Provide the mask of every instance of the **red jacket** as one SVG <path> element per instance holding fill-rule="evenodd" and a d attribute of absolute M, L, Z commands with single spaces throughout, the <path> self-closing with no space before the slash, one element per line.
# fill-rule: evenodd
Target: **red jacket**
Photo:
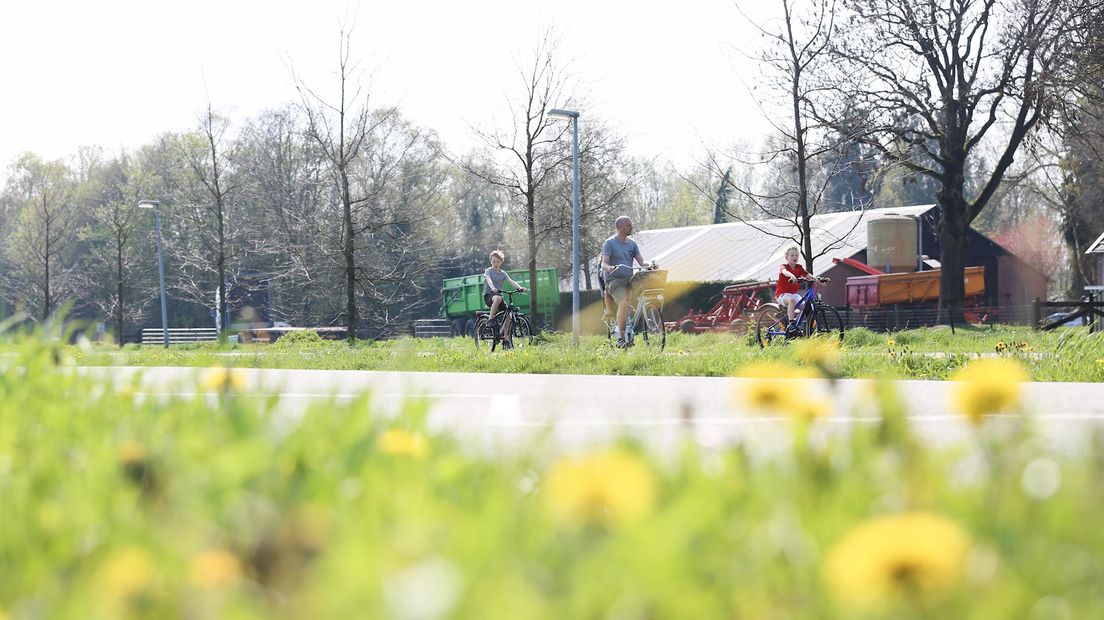
<path fill-rule="evenodd" d="M 775 298 L 787 293 L 799 293 L 799 283 L 792 282 L 788 277 L 782 274 L 782 270 L 788 270 L 796 277 L 800 278 L 810 275 L 801 264 L 797 264 L 791 269 L 787 262 L 781 265 L 775 292 Z"/>

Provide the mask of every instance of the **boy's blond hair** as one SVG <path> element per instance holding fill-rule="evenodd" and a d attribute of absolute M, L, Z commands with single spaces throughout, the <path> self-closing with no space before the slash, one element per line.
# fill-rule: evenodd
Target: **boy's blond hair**
<path fill-rule="evenodd" d="M 799 258 L 800 258 L 801 251 L 798 245 L 792 245 L 788 247 L 787 247 L 784 253 L 784 255 L 788 254 L 791 250 L 794 250 L 798 252 Z"/>
<path fill-rule="evenodd" d="M 504 261 L 505 257 L 504 253 L 497 249 L 489 253 L 489 258 L 494 258 L 496 257 Z"/>

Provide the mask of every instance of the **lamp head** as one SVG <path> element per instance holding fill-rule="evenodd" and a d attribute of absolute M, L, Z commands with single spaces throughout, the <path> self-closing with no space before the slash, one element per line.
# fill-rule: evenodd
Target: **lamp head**
<path fill-rule="evenodd" d="M 161 202 L 157 200 L 140 200 L 138 203 L 138 208 L 148 209 L 153 208 L 158 208 Z"/>
<path fill-rule="evenodd" d="M 580 116 L 580 112 L 561 109 L 552 109 L 547 112 L 550 117 L 563 119 L 567 120 L 576 119 Z"/>

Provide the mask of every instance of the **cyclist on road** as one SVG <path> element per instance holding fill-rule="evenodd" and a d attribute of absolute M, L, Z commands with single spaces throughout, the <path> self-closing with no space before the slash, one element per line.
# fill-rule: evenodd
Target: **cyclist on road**
<path fill-rule="evenodd" d="M 785 254 L 786 262 L 781 265 L 776 286 L 775 297 L 778 304 L 786 308 L 788 320 L 786 330 L 788 334 L 796 330 L 795 317 L 797 304 L 801 299 L 799 292 L 799 281 L 815 282 L 817 278 L 811 274 L 801 265 L 797 262 L 800 255 L 800 249 L 794 245 L 787 248 Z"/>
<path fill-rule="evenodd" d="M 601 266 L 605 279 L 607 293 L 617 305 L 618 347 L 627 347 L 625 338 L 629 299 L 629 285 L 633 271 L 631 267 L 635 259 L 640 265 L 656 269 L 655 263 L 648 265 L 635 241 L 629 238 L 633 231 L 633 224 L 630 217 L 622 215 L 615 220 L 616 233 L 604 242 L 601 251 Z"/>
<path fill-rule="evenodd" d="M 499 325 L 497 314 L 503 300 L 501 291 L 504 284 L 508 283 L 521 293 L 527 290 L 512 279 L 501 267 L 505 258 L 504 253 L 499 250 L 494 250 L 489 255 L 491 266 L 484 271 L 484 302 L 490 309 L 490 316 L 489 323 L 494 329 L 498 329 Z M 506 313 L 502 330 L 504 344 L 510 345 L 510 314 Z"/>

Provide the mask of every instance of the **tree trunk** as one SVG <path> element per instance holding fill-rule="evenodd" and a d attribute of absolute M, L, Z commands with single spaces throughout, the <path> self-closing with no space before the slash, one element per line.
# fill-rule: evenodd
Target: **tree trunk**
<path fill-rule="evenodd" d="M 811 241 L 811 227 L 810 223 L 807 159 L 805 139 L 807 131 L 802 122 L 801 104 L 802 98 L 800 91 L 801 71 L 799 59 L 794 51 L 792 32 L 790 32 L 790 47 L 792 56 L 791 97 L 795 134 L 796 159 L 798 178 L 797 223 L 800 231 L 801 251 L 805 258 L 805 268 L 809 273 L 813 273 L 813 253 Z M 789 29 L 790 23 L 789 12 L 787 7 L 787 26 Z"/>
<path fill-rule="evenodd" d="M 50 244 L 51 234 L 49 219 L 47 218 L 45 224 L 44 249 L 44 285 L 43 289 L 44 293 L 44 302 L 42 319 L 44 323 L 49 317 L 51 310 L 50 269 L 50 258 L 52 249 Z M 43 198 L 43 211 L 46 212 L 45 198 Z"/>
<path fill-rule="evenodd" d="M 529 294 L 530 298 L 529 309 L 529 315 L 533 326 L 537 326 L 537 277 L 536 273 L 537 267 L 537 241 L 535 225 L 535 198 L 534 193 L 531 189 L 526 196 L 527 203 L 526 208 L 526 224 L 528 248 Z"/>
<path fill-rule="evenodd" d="M 221 323 L 218 337 L 219 343 L 226 343 L 229 324 L 229 316 L 227 312 L 228 305 L 226 288 L 225 267 L 226 262 L 225 253 L 225 239 L 224 206 L 221 195 L 216 198 L 217 214 L 218 254 L 217 258 L 218 286 L 218 312 L 221 317 Z"/>
<path fill-rule="evenodd" d="M 965 297 L 964 272 L 969 249 L 967 234 L 970 222 L 970 207 L 964 194 L 965 184 L 967 125 L 961 103 L 952 100 L 945 103 L 942 113 L 945 125 L 945 133 L 941 143 L 942 161 L 942 170 L 939 189 L 936 194 L 936 199 L 941 211 L 938 233 L 941 251 L 940 295 L 938 320 L 946 319 L 950 324 L 964 323 L 963 304 Z"/>
<path fill-rule="evenodd" d="M 343 246 L 342 250 L 345 262 L 346 308 L 347 318 L 347 340 L 350 344 L 356 342 L 356 333 L 358 325 L 358 315 L 355 291 L 355 285 L 356 279 L 354 233 L 349 180 L 346 172 L 343 168 L 339 173 L 340 175 L 343 206 Z"/>
<path fill-rule="evenodd" d="M 941 321 L 945 320 L 953 324 L 964 322 L 963 305 L 965 297 L 964 272 L 969 249 L 969 241 L 967 236 L 968 226 L 965 221 L 964 212 L 965 203 L 960 198 L 958 208 L 940 203 L 944 210 L 938 229 L 938 235 L 941 251 L 940 260 L 941 264 L 940 285 L 939 316 L 937 320 Z"/>
<path fill-rule="evenodd" d="M 120 243 L 117 247 L 117 301 L 116 314 L 118 347 L 122 348 L 124 340 L 123 336 L 124 324 L 124 310 L 123 306 L 124 302 L 123 271 L 123 248 Z"/>

